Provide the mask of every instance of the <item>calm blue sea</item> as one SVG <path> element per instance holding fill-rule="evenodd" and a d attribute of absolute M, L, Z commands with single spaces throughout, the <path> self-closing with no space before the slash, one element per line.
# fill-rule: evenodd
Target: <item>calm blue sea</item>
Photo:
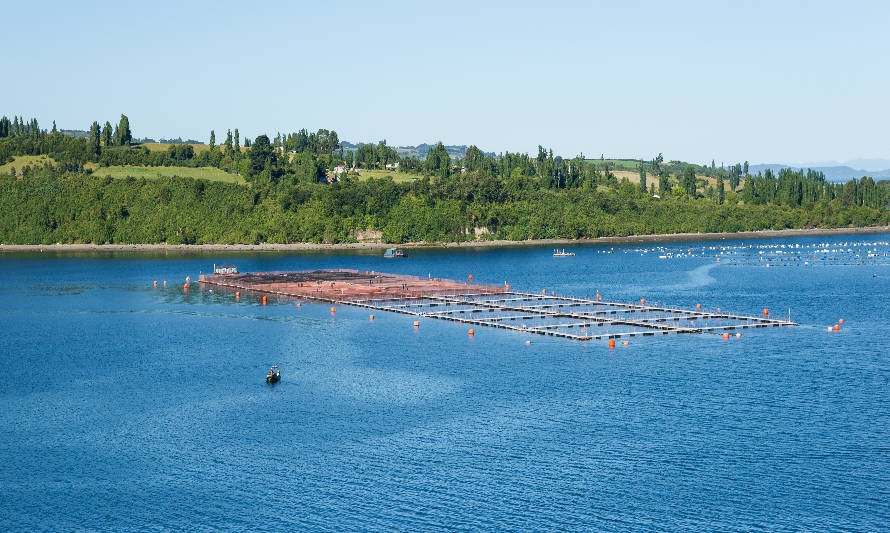
<path fill-rule="evenodd" d="M 711 243 L 679 243 L 662 246 L 575 246 L 576 257 L 554 259 L 551 248 L 414 251 L 405 259 L 384 259 L 374 254 L 0 254 L 0 530 L 410 530 L 526 530 L 681 531 L 882 530 L 890 519 L 890 265 L 856 259 L 851 244 L 889 240 L 889 235 Z M 509 284 L 511 288 L 628 301 L 647 301 L 752 314 L 769 307 L 772 316 L 791 317 L 802 326 L 746 331 L 726 342 L 718 335 L 674 335 L 633 339 L 610 350 L 605 341 L 579 342 L 479 327 L 472 338 L 461 324 L 426 319 L 414 330 L 413 317 L 378 312 L 372 323 L 366 310 L 340 306 L 332 317 L 327 305 L 240 299 L 194 287 L 184 295 L 181 284 L 226 261 L 248 271 L 345 267 Z M 848 255 L 848 261 L 819 260 L 832 252 L 819 252 L 811 265 L 779 261 L 766 268 L 759 245 L 803 245 L 807 253 L 824 245 Z M 715 260 L 707 246 L 747 246 L 747 261 Z M 282 383 L 267 387 L 263 377 L 273 363 L 282 367 Z M 838 333 L 826 331 L 841 318 L 846 321 Z"/>

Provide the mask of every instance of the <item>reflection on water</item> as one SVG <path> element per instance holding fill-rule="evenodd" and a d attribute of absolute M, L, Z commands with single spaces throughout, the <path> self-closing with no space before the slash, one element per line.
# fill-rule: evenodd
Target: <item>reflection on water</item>
<path fill-rule="evenodd" d="M 687 279 L 685 282 L 675 284 L 670 288 L 680 290 L 687 290 L 705 286 L 716 282 L 716 279 L 709 274 L 711 270 L 719 265 L 716 263 L 710 263 L 696 267 L 686 273 Z"/>

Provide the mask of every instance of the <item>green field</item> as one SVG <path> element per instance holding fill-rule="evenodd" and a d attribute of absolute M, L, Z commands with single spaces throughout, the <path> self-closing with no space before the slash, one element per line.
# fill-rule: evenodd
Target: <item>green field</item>
<path fill-rule="evenodd" d="M 594 159 L 585 159 L 586 162 L 599 164 L 606 163 L 606 164 L 611 163 L 614 170 L 621 170 L 636 171 L 638 168 L 639 160 L 631 159 L 601 159 L 598 158 Z"/>
<path fill-rule="evenodd" d="M 133 166 L 110 166 L 95 168 L 93 175 L 101 177 L 109 176 L 116 179 L 130 177 L 152 179 L 176 176 L 180 177 L 241 184 L 246 183 L 240 175 L 228 173 L 222 170 L 212 167 L 196 167 L 165 166 L 157 167 Z"/>
<path fill-rule="evenodd" d="M 15 168 L 17 173 L 21 173 L 23 167 L 30 165 L 32 167 L 42 166 L 47 162 L 52 162 L 52 159 L 45 155 L 39 155 L 35 156 L 27 155 L 13 157 L 13 162 L 0 165 L 0 174 L 4 175 L 8 174 L 11 168 Z"/>
<path fill-rule="evenodd" d="M 167 151 L 169 147 L 174 146 L 174 144 L 164 143 L 156 143 L 142 143 L 138 146 L 145 146 L 150 152 Z M 202 153 L 209 150 L 209 145 L 205 144 L 191 144 L 196 154 Z M 216 146 L 218 150 L 223 150 L 224 146 L 217 144 Z M 247 149 L 243 146 L 241 146 L 241 151 L 245 153 Z"/>
<path fill-rule="evenodd" d="M 379 179 L 388 177 L 393 179 L 394 182 L 410 182 L 421 178 L 422 176 L 418 174 L 399 172 L 389 170 L 371 169 L 362 169 L 358 175 L 358 180 L 366 180 L 372 178 Z"/>
<path fill-rule="evenodd" d="M 168 147 L 174 146 L 174 144 L 162 143 L 158 143 L 141 143 L 140 146 L 144 146 L 150 151 L 154 152 L 161 151 L 167 151 Z M 201 144 L 191 144 L 196 154 L 209 150 L 209 145 Z"/>

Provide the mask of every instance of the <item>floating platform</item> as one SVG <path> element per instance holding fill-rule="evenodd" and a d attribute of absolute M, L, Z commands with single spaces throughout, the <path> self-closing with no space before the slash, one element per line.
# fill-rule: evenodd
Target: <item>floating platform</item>
<path fill-rule="evenodd" d="M 721 333 L 733 330 L 798 325 L 790 321 L 701 310 L 693 310 L 511 291 L 509 285 L 494 286 L 436 278 L 429 278 L 365 271 L 340 269 L 308 271 L 201 275 L 200 283 L 234 290 L 276 295 L 280 297 L 355 306 L 428 318 L 453 321 L 468 325 L 493 327 L 523 332 L 578 340 L 615 339 L 625 337 L 688 333 Z"/>

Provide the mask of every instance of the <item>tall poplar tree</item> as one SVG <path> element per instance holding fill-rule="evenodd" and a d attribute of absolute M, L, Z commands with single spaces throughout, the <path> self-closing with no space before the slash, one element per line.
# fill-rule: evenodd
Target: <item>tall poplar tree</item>
<path fill-rule="evenodd" d="M 102 131 L 102 135 L 103 143 L 106 148 L 113 146 L 113 137 L 112 126 L 107 120 Z"/>
<path fill-rule="evenodd" d="M 684 171 L 683 175 L 682 186 L 686 191 L 689 196 L 694 198 L 697 194 L 696 187 L 697 189 L 696 178 L 694 169 L 691 165 L 687 165 Z"/>
<path fill-rule="evenodd" d="M 98 122 L 94 121 L 90 127 L 89 140 L 89 148 L 91 153 L 98 157 L 100 154 L 100 128 Z"/>
<path fill-rule="evenodd" d="M 119 146 L 130 146 L 132 137 L 128 119 L 127 115 L 122 114 L 116 131 L 115 144 Z"/>
<path fill-rule="evenodd" d="M 662 170 L 659 176 L 659 195 L 662 196 L 672 191 L 671 179 L 669 173 L 666 171 Z"/>
<path fill-rule="evenodd" d="M 231 156 L 233 151 L 233 138 L 231 128 L 227 132 L 226 140 L 224 145 L 225 153 L 226 155 Z"/>

